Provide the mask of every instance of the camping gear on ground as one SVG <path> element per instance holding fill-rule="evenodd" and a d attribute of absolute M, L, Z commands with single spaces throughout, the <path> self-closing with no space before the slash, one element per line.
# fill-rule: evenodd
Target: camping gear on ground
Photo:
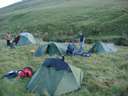
<path fill-rule="evenodd" d="M 23 69 L 18 71 L 18 76 L 19 78 L 32 77 L 33 73 L 32 68 L 28 67 L 27 67 L 23 68 Z"/>
<path fill-rule="evenodd" d="M 91 55 L 91 53 L 86 52 L 85 53 L 83 49 L 76 49 L 78 48 L 74 45 L 76 44 L 70 44 L 69 42 L 66 53 L 67 55 L 71 55 L 75 56 L 76 55 L 86 57 L 90 57 Z"/>
<path fill-rule="evenodd" d="M 91 53 L 105 53 L 116 52 L 117 50 L 117 49 L 114 44 L 110 43 L 96 42 L 88 52 Z"/>
<path fill-rule="evenodd" d="M 36 41 L 32 34 L 27 32 L 23 32 L 21 33 L 20 33 L 18 37 L 16 37 L 14 41 L 16 44 L 17 45 L 22 45 L 35 44 L 36 42 Z"/>
<path fill-rule="evenodd" d="M 50 43 L 43 45 L 39 46 L 39 48 L 35 51 L 34 56 L 38 57 L 41 56 L 46 55 L 44 54 L 55 55 L 60 55 L 61 56 L 66 54 L 67 46 L 67 45 L 62 43 L 50 42 Z"/>
<path fill-rule="evenodd" d="M 32 68 L 28 67 L 25 67 L 21 70 L 12 70 L 8 72 L 2 76 L 2 79 L 6 77 L 6 78 L 11 79 L 16 77 L 19 78 L 32 77 L 33 73 Z"/>
<path fill-rule="evenodd" d="M 88 52 L 84 52 L 83 50 L 76 49 L 75 51 L 74 49 L 73 55 L 75 56 L 76 55 L 86 57 L 90 57 L 92 54 Z"/>
<path fill-rule="evenodd" d="M 54 58 L 47 58 L 39 68 L 36 73 L 35 73 L 30 81 L 27 86 L 28 91 L 33 92 L 35 92 L 40 95 L 46 95 L 47 93 L 47 96 L 58 96 L 72 91 L 76 90 L 81 87 L 81 85 L 83 77 L 83 72 L 78 68 L 72 65 L 65 62 L 64 59 Z"/>
<path fill-rule="evenodd" d="M 16 70 L 12 70 L 6 73 L 2 76 L 2 79 L 5 78 L 11 79 L 17 77 L 17 71 Z"/>

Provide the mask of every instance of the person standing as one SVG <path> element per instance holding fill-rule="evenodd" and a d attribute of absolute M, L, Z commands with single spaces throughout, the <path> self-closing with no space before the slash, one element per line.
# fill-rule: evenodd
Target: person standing
<path fill-rule="evenodd" d="M 20 36 L 18 35 L 14 38 L 13 42 L 16 46 L 17 45 L 20 38 Z"/>
<path fill-rule="evenodd" d="M 84 35 L 81 31 L 80 34 L 80 41 L 79 39 L 80 43 L 80 49 L 81 51 L 85 49 L 84 48 L 85 39 Z"/>
<path fill-rule="evenodd" d="M 10 48 L 11 44 L 12 37 L 10 32 L 7 32 L 5 35 L 5 39 L 7 43 L 7 47 L 8 45 Z"/>

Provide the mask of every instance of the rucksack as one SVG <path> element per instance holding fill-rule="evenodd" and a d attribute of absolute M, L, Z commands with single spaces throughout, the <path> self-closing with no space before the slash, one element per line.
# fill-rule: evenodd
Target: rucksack
<path fill-rule="evenodd" d="M 23 68 L 23 69 L 18 71 L 18 75 L 20 78 L 31 77 L 32 77 L 33 73 L 32 68 L 28 67 L 27 67 Z"/>

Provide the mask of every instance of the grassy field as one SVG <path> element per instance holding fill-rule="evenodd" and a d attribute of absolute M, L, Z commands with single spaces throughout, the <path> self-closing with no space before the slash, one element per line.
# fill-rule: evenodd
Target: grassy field
<path fill-rule="evenodd" d="M 46 40 L 63 41 L 72 40 L 79 31 L 83 32 L 87 38 L 88 42 L 93 42 L 97 40 L 109 41 L 113 41 L 117 40 L 120 44 L 126 43 L 128 46 L 128 9 L 127 4 L 128 6 L 128 0 L 23 0 L 25 1 L 2 9 L 0 9 L 0 38 L 2 37 L 4 33 L 8 32 L 12 32 L 13 35 L 17 34 L 22 31 L 28 31 L 32 33 L 36 37 Z M 94 54 L 89 58 L 85 58 L 77 56 L 73 57 L 67 56 L 65 57 L 67 62 L 76 66 L 80 68 L 84 71 L 84 78 L 82 84 L 81 89 L 64 95 L 62 96 L 128 96 L 128 47 L 118 46 L 118 52 L 109 54 Z M 17 69 L 21 69 L 24 67 L 28 66 L 32 67 L 35 72 L 38 69 L 42 63 L 48 56 L 37 58 L 32 56 L 31 49 L 39 47 L 34 45 L 17 47 L 14 49 L 7 48 L 2 40 L 0 39 L 0 77 L 6 72 Z M 0 96 L 39 96 L 36 94 L 30 93 L 26 90 L 26 86 L 30 79 L 29 77 L 28 78 L 18 80 L 14 79 L 10 80 L 6 79 L 0 79 Z M 91 45 L 87 45 L 86 51 L 91 47 Z"/>
<path fill-rule="evenodd" d="M 67 62 L 76 66 L 80 68 L 84 71 L 84 78 L 82 84 L 81 89 L 62 96 L 128 96 L 128 74 L 127 76 L 128 70 L 128 47 L 118 46 L 118 51 L 117 53 L 105 54 L 94 54 L 89 58 L 80 57 L 78 56 L 74 57 L 66 56 L 66 60 Z M 24 67 L 28 66 L 32 67 L 35 72 L 39 67 L 40 65 L 48 56 L 38 58 L 31 56 L 33 55 L 29 52 L 32 48 L 36 48 L 38 46 L 31 45 L 29 46 L 24 46 L 15 48 L 17 49 L 1 48 L 0 51 L 0 76 L 6 72 L 12 70 L 16 69 L 20 69 Z M 24 79 L 17 80 L 15 79 L 10 80 L 6 79 L 0 79 L 1 84 L 0 85 L 0 96 L 37 96 L 37 94 L 34 94 L 30 93 L 26 90 L 26 86 L 30 79 L 26 78 Z M 89 49 L 91 45 L 90 45 L 85 49 L 87 50 Z"/>
<path fill-rule="evenodd" d="M 2 37 L 2 34 L 8 31 L 14 33 L 12 34 L 16 34 L 22 31 L 27 31 L 31 32 L 39 37 L 43 38 L 47 40 L 67 40 L 73 38 L 79 31 L 83 31 L 86 36 L 90 38 L 90 37 L 95 36 L 101 37 L 107 36 L 108 38 L 106 39 L 112 39 L 108 37 L 110 36 L 114 36 L 121 37 L 123 33 L 127 34 L 128 30 L 128 12 L 127 7 L 128 1 L 126 0 L 25 0 L 25 1 L 6 8 L 0 9 L 0 34 Z"/>

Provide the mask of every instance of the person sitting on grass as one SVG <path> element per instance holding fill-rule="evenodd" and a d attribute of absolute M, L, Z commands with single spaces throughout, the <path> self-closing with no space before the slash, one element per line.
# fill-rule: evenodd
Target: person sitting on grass
<path fill-rule="evenodd" d="M 70 41 L 69 45 L 68 43 L 67 52 L 66 51 L 67 55 L 73 55 L 74 53 L 74 49 L 75 51 L 76 47 L 74 43 L 74 41 Z"/>

